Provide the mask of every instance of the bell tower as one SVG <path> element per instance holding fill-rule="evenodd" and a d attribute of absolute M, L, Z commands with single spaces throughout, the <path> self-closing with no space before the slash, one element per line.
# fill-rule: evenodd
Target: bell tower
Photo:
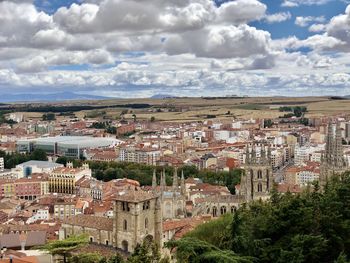
<path fill-rule="evenodd" d="M 270 147 L 263 144 L 259 145 L 254 144 L 246 147 L 246 157 L 244 167 L 244 173 L 241 178 L 241 195 L 244 195 L 245 199 L 247 202 L 260 199 L 264 200 L 269 198 L 270 192 L 273 186 L 273 182 L 272 167 L 270 158 L 271 154 Z"/>
<path fill-rule="evenodd" d="M 137 245 L 138 244 L 142 244 L 144 240 L 153 241 L 153 240 L 162 248 L 162 217 L 160 196 L 152 192 L 147 192 L 138 187 L 128 187 L 130 188 L 120 193 L 115 197 L 114 206 L 114 220 L 113 224 L 114 246 L 126 252 L 132 253 Z"/>

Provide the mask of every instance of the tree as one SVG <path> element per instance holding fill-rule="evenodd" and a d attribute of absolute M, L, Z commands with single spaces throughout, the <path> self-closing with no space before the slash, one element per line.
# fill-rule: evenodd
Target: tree
<path fill-rule="evenodd" d="M 40 249 L 48 252 L 53 255 L 59 255 L 63 257 L 63 263 L 67 263 L 68 258 L 71 257 L 71 252 L 76 249 L 78 249 L 82 247 L 87 244 L 88 244 L 88 237 L 85 235 L 80 235 L 76 236 L 70 236 L 69 238 L 62 240 L 58 240 L 50 242 L 38 248 Z"/>
<path fill-rule="evenodd" d="M 98 263 L 96 262 L 102 263 L 103 258 L 100 254 L 96 253 L 80 253 L 76 255 L 73 255 L 69 260 L 70 263 Z M 107 263 L 109 261 L 103 261 Z"/>
<path fill-rule="evenodd" d="M 47 113 L 42 115 L 42 120 L 45 121 L 51 121 L 56 120 L 55 114 L 53 113 Z"/>
<path fill-rule="evenodd" d="M 132 115 L 134 122 L 138 121 L 137 120 L 137 117 L 135 113 L 133 114 Z"/>
<path fill-rule="evenodd" d="M 248 257 L 240 256 L 229 250 L 222 250 L 211 244 L 201 240 L 194 238 L 186 237 L 176 241 L 169 241 L 165 246 L 172 249 L 176 247 L 176 257 L 179 262 L 200 263 L 209 263 L 213 262 L 226 263 L 250 263 L 254 262 L 254 258 Z"/>
<path fill-rule="evenodd" d="M 48 160 L 47 155 L 45 151 L 40 149 L 36 149 L 30 154 L 29 159 L 33 160 L 46 161 Z"/>
<path fill-rule="evenodd" d="M 136 247 L 133 254 L 129 257 L 127 262 L 133 263 L 137 263 L 141 262 L 146 263 L 150 263 L 159 262 L 161 258 L 161 257 L 158 246 L 154 241 L 145 240 L 141 245 L 139 243 Z"/>
<path fill-rule="evenodd" d="M 154 122 L 155 121 L 155 117 L 153 115 L 150 119 L 151 122 Z"/>
<path fill-rule="evenodd" d="M 232 252 L 240 256 L 254 258 L 260 263 L 277 262 L 306 262 L 310 263 L 347 262 L 350 254 L 350 171 L 340 176 L 336 176 L 321 190 L 319 186 L 315 184 L 301 194 L 295 195 L 288 193 L 281 195 L 274 189 L 269 202 L 255 201 L 246 206 L 242 206 L 233 214 L 228 214 L 216 220 L 199 226 L 193 231 L 180 240 L 170 244 L 177 249 L 177 256 L 180 262 L 205 262 L 201 255 L 207 255 L 214 262 L 219 262 L 224 255 Z"/>
<path fill-rule="evenodd" d="M 271 119 L 265 119 L 264 122 L 264 128 L 271 128 L 273 125 L 273 123 Z"/>

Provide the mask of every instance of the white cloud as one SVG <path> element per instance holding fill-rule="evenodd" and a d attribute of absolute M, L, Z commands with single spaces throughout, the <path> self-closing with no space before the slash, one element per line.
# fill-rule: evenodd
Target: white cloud
<path fill-rule="evenodd" d="M 296 7 L 302 5 L 322 5 L 334 0 L 284 0 L 283 4 L 282 2 L 282 7 Z"/>
<path fill-rule="evenodd" d="M 265 16 L 264 20 L 265 19 L 268 23 L 276 23 L 285 21 L 291 19 L 292 16 L 290 12 L 281 12 L 279 13 L 272 14 Z"/>
<path fill-rule="evenodd" d="M 349 51 L 350 41 L 350 5 L 348 5 L 345 11 L 345 14 L 339 15 L 335 17 L 333 17 L 327 26 L 327 31 L 328 35 L 336 38 L 348 44 L 343 48 L 347 48 Z"/>
<path fill-rule="evenodd" d="M 309 16 L 305 17 L 300 16 L 296 17 L 295 24 L 298 26 L 303 27 L 307 27 L 310 23 L 315 22 L 325 22 L 325 18 L 323 16 L 317 17 Z"/>
<path fill-rule="evenodd" d="M 326 29 L 326 25 L 324 24 L 314 24 L 310 26 L 309 29 L 310 32 L 324 32 Z"/>
<path fill-rule="evenodd" d="M 168 90 L 170 94 L 177 94 L 180 88 L 183 95 L 204 94 L 216 94 L 218 89 L 224 94 L 255 94 L 259 95 L 284 93 L 291 95 L 297 91 L 307 94 L 308 89 L 317 91 L 317 94 L 331 92 L 339 86 L 345 87 L 349 76 L 346 65 L 350 59 L 350 49 L 349 7 L 344 14 L 334 17 L 327 25 L 324 17 L 300 17 L 295 20 L 299 26 L 308 27 L 309 31 L 317 33 L 305 39 L 299 39 L 294 36 L 284 39 L 272 40 L 269 32 L 247 25 L 252 21 L 261 21 L 275 24 L 292 18 L 290 11 L 266 15 L 267 6 L 258 0 L 234 0 L 216 6 L 212 0 L 148 0 L 146 6 L 144 1 L 136 0 L 92 0 L 60 8 L 53 16 L 37 11 L 31 2 L 15 1 L 0 1 L 0 90 L 5 87 L 43 89 L 70 89 L 73 85 L 77 90 L 90 89 L 97 94 L 104 93 L 119 96 L 150 96 L 160 87 Z M 316 4 L 315 1 L 288 0 L 285 5 L 294 6 L 304 4 Z M 80 70 L 61 70 L 68 65 L 75 65 Z M 327 50 L 338 51 L 337 56 L 327 55 Z M 298 51 L 306 47 L 312 51 L 302 53 Z"/>

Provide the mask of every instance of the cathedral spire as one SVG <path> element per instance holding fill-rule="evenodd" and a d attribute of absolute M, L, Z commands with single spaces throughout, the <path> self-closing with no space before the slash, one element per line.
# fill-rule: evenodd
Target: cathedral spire
<path fill-rule="evenodd" d="M 185 195 L 186 191 L 185 183 L 184 172 L 182 168 L 181 175 L 181 184 L 180 182 L 181 186 L 181 194 L 184 195 Z"/>
<path fill-rule="evenodd" d="M 246 154 L 245 162 L 247 165 L 250 161 L 250 157 L 249 146 L 247 143 L 246 147 L 246 151 L 245 156 Z"/>
<path fill-rule="evenodd" d="M 164 167 L 163 170 L 161 174 L 161 177 L 160 186 L 162 194 L 163 194 L 163 193 L 166 189 L 165 190 L 166 186 L 165 171 Z"/>
<path fill-rule="evenodd" d="M 154 168 L 153 172 L 152 181 L 152 189 L 155 190 L 157 185 L 156 178 L 156 171 Z"/>
<path fill-rule="evenodd" d="M 177 191 L 179 185 L 178 183 L 177 168 L 178 167 L 175 167 L 173 177 L 173 192 Z"/>

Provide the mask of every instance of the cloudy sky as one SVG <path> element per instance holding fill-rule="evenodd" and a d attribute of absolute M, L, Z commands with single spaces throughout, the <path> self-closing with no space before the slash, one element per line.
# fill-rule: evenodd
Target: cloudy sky
<path fill-rule="evenodd" d="M 231 0 L 117 0 L 18 0 L 0 1 L 0 94 L 31 93 L 52 93 L 69 91 L 114 97 L 147 97 L 158 93 L 182 96 L 217 96 L 233 94 L 255 96 L 281 95 L 285 96 L 322 95 L 350 95 L 350 0 Z"/>

